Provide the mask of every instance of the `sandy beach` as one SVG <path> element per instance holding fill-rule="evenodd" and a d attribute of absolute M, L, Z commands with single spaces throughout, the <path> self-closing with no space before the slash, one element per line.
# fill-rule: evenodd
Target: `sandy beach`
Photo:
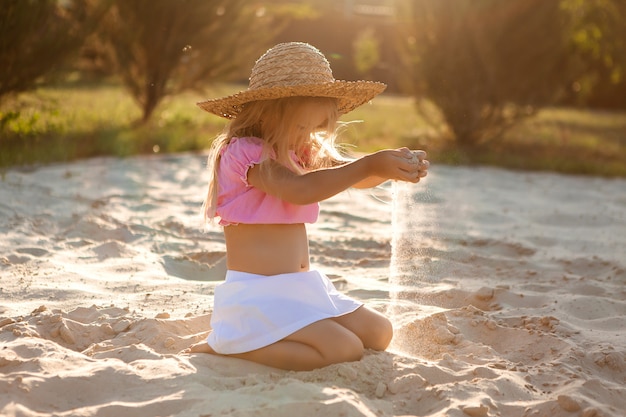
<path fill-rule="evenodd" d="M 219 226 L 203 227 L 199 209 L 206 190 L 205 157 L 196 153 L 126 158 L 100 158 L 31 169 L 11 169 L 2 174 L 0 186 L 0 416 L 368 416 L 622 417 L 626 415 L 626 180 L 516 172 L 499 169 L 438 166 L 434 160 L 428 177 L 418 185 L 389 184 L 374 190 L 351 190 L 322 203 L 320 221 L 309 228 L 313 263 L 328 274 L 340 290 L 387 314 L 394 322 L 395 338 L 387 352 L 368 352 L 361 361 L 335 365 L 310 372 L 286 372 L 235 359 L 202 354 L 189 355 L 177 353 L 208 335 L 214 289 L 225 273 L 225 247 Z"/>

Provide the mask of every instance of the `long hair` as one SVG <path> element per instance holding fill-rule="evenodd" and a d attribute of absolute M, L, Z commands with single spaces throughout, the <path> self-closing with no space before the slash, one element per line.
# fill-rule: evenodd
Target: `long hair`
<path fill-rule="evenodd" d="M 218 189 L 217 173 L 219 168 L 221 152 L 234 137 L 256 137 L 263 141 L 263 160 L 270 155 L 279 163 L 300 174 L 319 168 L 334 166 L 349 161 L 339 150 L 335 141 L 339 124 L 338 119 L 337 100 L 333 98 L 317 97 L 288 97 L 272 100 L 258 101 L 247 103 L 239 114 L 225 127 L 223 131 L 212 143 L 208 157 L 209 180 L 207 196 L 203 205 L 205 220 L 211 221 L 216 217 Z M 327 112 L 324 123 L 315 127 L 305 104 L 313 103 L 323 105 Z"/>

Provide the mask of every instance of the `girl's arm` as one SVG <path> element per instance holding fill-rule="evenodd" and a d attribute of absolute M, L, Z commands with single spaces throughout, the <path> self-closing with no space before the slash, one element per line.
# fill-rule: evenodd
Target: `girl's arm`
<path fill-rule="evenodd" d="M 351 186 L 354 188 L 363 189 L 376 187 L 386 181 L 388 179 L 375 176 L 371 176 L 369 177 L 364 179 L 353 185 Z"/>
<path fill-rule="evenodd" d="M 416 183 L 426 174 L 429 162 L 417 158 L 406 148 L 394 150 L 385 150 L 374 153 L 337 167 L 321 169 L 300 175 L 271 160 L 267 160 L 262 163 L 270 166 L 255 165 L 248 172 L 248 182 L 253 186 L 269 194 L 294 204 L 304 205 L 321 201 L 331 197 L 350 187 L 359 186 L 373 186 L 390 179 Z"/>

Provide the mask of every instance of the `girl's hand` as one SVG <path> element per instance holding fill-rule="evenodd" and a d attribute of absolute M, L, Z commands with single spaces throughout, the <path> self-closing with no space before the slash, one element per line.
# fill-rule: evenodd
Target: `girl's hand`
<path fill-rule="evenodd" d="M 383 150 L 369 155 L 364 158 L 368 158 L 369 168 L 372 176 L 393 180 L 398 180 L 416 183 L 422 178 L 426 176 L 429 167 L 429 163 L 426 159 L 426 152 L 420 150 L 412 151 L 407 148 L 400 148 L 393 150 Z"/>

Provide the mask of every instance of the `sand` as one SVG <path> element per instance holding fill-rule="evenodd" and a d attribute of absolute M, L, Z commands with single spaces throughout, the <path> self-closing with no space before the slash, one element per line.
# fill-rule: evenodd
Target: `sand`
<path fill-rule="evenodd" d="M 626 416 L 626 181 L 482 168 L 457 168 L 434 165 L 425 181 L 416 185 L 389 184 L 373 191 L 350 190 L 323 203 L 319 222 L 310 227 L 312 260 L 346 293 L 389 315 L 394 324 L 395 338 L 387 352 L 368 352 L 360 362 L 338 364 L 310 372 L 286 372 L 239 360 L 202 354 L 188 355 L 177 353 L 208 334 L 213 291 L 225 272 L 225 247 L 219 227 L 203 229 L 199 211 L 205 188 L 205 161 L 202 155 L 186 154 L 121 159 L 103 158 L 25 170 L 7 170 L 0 183 L 0 415 L 7 416 L 431 416 Z"/>

